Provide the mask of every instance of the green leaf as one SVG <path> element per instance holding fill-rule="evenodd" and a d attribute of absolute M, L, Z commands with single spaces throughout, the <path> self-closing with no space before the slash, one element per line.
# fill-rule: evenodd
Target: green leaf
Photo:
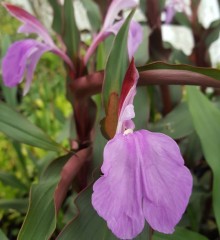
<path fill-rule="evenodd" d="M 50 4 L 53 9 L 53 20 L 52 27 L 60 36 L 62 33 L 63 23 L 62 14 L 63 6 L 58 3 L 58 1 L 50 0 L 48 0 Z"/>
<path fill-rule="evenodd" d="M 172 235 L 155 232 L 153 236 L 153 240 L 209 240 L 206 237 L 198 233 L 191 231 L 190 230 L 179 227 L 177 227 L 175 232 Z"/>
<path fill-rule="evenodd" d="M 20 181 L 16 176 L 6 172 L 0 171 L 0 181 L 5 185 L 12 186 L 10 187 L 16 188 L 22 190 L 27 190 L 27 186 Z"/>
<path fill-rule="evenodd" d="M 8 239 L 1 229 L 0 230 L 0 239 L 3 240 L 8 240 Z"/>
<path fill-rule="evenodd" d="M 17 211 L 22 213 L 26 213 L 28 205 L 28 199 L 24 198 L 20 199 L 0 199 L 0 209 L 6 210 L 6 211 L 10 209 L 12 209 L 17 210 Z"/>
<path fill-rule="evenodd" d="M 191 28 L 191 23 L 188 17 L 185 13 L 181 12 L 176 12 L 175 16 L 174 17 L 175 19 L 180 25 L 185 26 L 189 28 Z"/>
<path fill-rule="evenodd" d="M 137 50 L 134 57 L 135 58 L 135 62 L 136 66 L 141 66 L 145 64 L 149 59 L 149 36 L 151 31 L 149 26 L 145 25 L 143 27 L 142 25 L 143 37 L 142 41 Z"/>
<path fill-rule="evenodd" d="M 220 133 L 220 129 L 219 125 L 220 121 L 220 111 L 195 87 L 187 87 L 187 94 L 190 113 L 191 113 L 195 129 L 200 139 L 202 146 L 203 151 L 207 162 L 211 168 L 213 172 L 214 177 L 213 182 L 213 207 L 219 231 L 220 229 L 220 193 L 219 189 L 220 175 L 220 137 L 219 139 Z"/>
<path fill-rule="evenodd" d="M 151 131 L 160 132 L 161 132 L 175 139 L 179 139 L 184 137 L 192 133 L 194 130 L 193 124 L 190 112 L 189 111 L 186 102 L 182 102 L 172 111 L 158 122 L 150 126 Z"/>
<path fill-rule="evenodd" d="M 219 20 L 212 22 L 212 23 L 208 30 L 207 29 L 208 33 L 207 36 L 205 40 L 206 45 L 207 49 L 213 42 L 217 40 L 219 36 L 220 20 Z"/>
<path fill-rule="evenodd" d="M 66 226 L 57 238 L 57 240 L 86 240 L 91 239 L 114 240 L 118 240 L 107 227 L 106 222 L 102 218 L 98 216 L 96 212 L 92 206 L 91 201 L 92 187 L 89 187 L 80 194 L 77 198 L 75 202 L 79 209 L 79 214 L 68 224 Z M 147 225 L 144 230 L 135 240 L 148 240 L 149 230 Z"/>
<path fill-rule="evenodd" d="M 37 240 L 48 239 L 53 232 L 56 226 L 56 218 L 55 207 L 53 197 L 56 185 L 56 182 L 52 181 L 44 182 L 37 184 L 33 184 L 30 194 L 29 205 L 29 209 L 21 230 L 19 233 L 18 240 L 36 239 Z"/>
<path fill-rule="evenodd" d="M 0 102 L 0 131 L 2 132 L 13 139 L 26 144 L 45 149 L 53 151 L 57 151 L 61 150 L 61 146 L 60 146 L 46 135 L 43 131 L 33 124 L 12 108 L 10 107 L 6 104 L 2 102 Z"/>
<path fill-rule="evenodd" d="M 78 58 L 80 39 L 80 34 L 78 29 L 76 25 L 74 10 L 73 5 L 73 1 L 71 0 L 65 0 L 63 10 L 64 10 L 63 14 L 64 22 L 64 34 L 63 39 L 65 44 L 67 48 L 67 52 L 70 58 L 75 60 Z"/>
<path fill-rule="evenodd" d="M 99 8 L 96 3 L 92 0 L 81 0 L 82 3 L 86 10 L 88 18 L 90 22 L 92 29 L 96 32 L 98 31 L 101 25 L 101 16 Z"/>
<path fill-rule="evenodd" d="M 111 94 L 114 93 L 118 95 L 120 94 L 122 84 L 126 71 L 128 67 L 128 56 L 127 41 L 130 22 L 132 17 L 134 13 L 134 9 L 129 15 L 122 26 L 117 35 L 113 44 L 106 66 L 105 76 L 102 95 L 104 101 L 104 105 L 106 110 L 108 109 L 109 99 Z"/>
<path fill-rule="evenodd" d="M 148 119 L 150 112 L 150 99 L 149 95 L 147 91 L 147 87 L 140 87 L 136 89 L 137 91 L 137 93 L 134 99 L 135 118 L 133 119 L 134 121 L 136 131 L 137 130 L 146 128 L 148 124 Z M 144 106 L 140 108 L 141 105 L 143 105 Z"/>
<path fill-rule="evenodd" d="M 67 162 L 72 155 L 71 153 L 64 156 L 58 158 L 51 162 L 41 177 L 39 184 L 33 184 L 31 189 L 29 203 L 29 208 L 25 220 L 21 229 L 19 233 L 18 239 L 20 240 L 33 239 L 37 240 L 48 239 L 54 231 L 56 226 L 56 215 L 54 199 L 54 195 L 55 189 L 60 178 L 60 172 L 65 163 Z"/>

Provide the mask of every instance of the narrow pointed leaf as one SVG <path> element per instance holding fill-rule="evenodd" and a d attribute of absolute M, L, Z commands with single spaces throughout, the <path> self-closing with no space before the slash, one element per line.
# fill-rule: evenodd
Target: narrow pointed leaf
<path fill-rule="evenodd" d="M 21 213 L 26 213 L 28 205 L 28 199 L 24 198 L 20 199 L 0 199 L 0 209 L 7 211 L 10 209 L 16 210 Z"/>
<path fill-rule="evenodd" d="M 92 0 L 82 0 L 82 3 L 85 8 L 87 12 L 87 15 L 89 19 L 92 29 L 97 32 L 101 25 L 101 16 L 99 8 L 97 4 Z"/>
<path fill-rule="evenodd" d="M 38 184 L 33 184 L 30 193 L 29 202 L 29 206 L 28 211 L 21 229 L 19 233 L 18 240 L 36 239 L 37 240 L 48 239 L 51 235 L 55 229 L 56 225 L 56 212 L 54 198 L 54 194 L 55 190 L 60 178 L 60 174 L 62 168 L 72 155 L 71 153 L 64 156 L 58 158 L 51 162 L 51 163 L 44 172 Z"/>
<path fill-rule="evenodd" d="M 128 59 L 128 54 L 127 43 L 129 27 L 131 19 L 134 13 L 134 11 L 132 11 L 127 18 L 115 38 L 109 57 L 107 61 L 105 76 L 103 90 L 102 94 L 104 102 L 105 109 L 107 110 L 109 101 L 109 98 L 112 93 L 119 95 L 121 91 L 121 88 L 124 77 L 129 64 Z"/>
<path fill-rule="evenodd" d="M 56 186 L 56 182 L 52 181 L 44 182 L 38 184 L 34 184 L 31 189 L 29 203 L 29 207 L 28 212 L 21 230 L 18 237 L 18 240 L 36 239 L 37 240 L 48 239 L 53 232 L 56 226 L 56 216 L 54 203 L 53 196 Z"/>
<path fill-rule="evenodd" d="M 76 25 L 74 10 L 73 5 L 73 1 L 71 0 L 65 0 L 64 5 L 63 13 L 64 21 L 64 34 L 63 39 L 64 37 L 64 42 L 67 48 L 67 52 L 70 58 L 75 60 L 78 56 L 79 50 L 80 36 L 79 31 Z"/>
<path fill-rule="evenodd" d="M 26 144 L 45 149 L 53 151 L 57 151 L 61 150 L 61 147 L 48 136 L 39 128 L 33 124 L 19 113 L 12 108 L 8 106 L 8 105 L 2 102 L 0 102 L 0 131 L 2 132 L 13 139 Z"/>
<path fill-rule="evenodd" d="M 128 51 L 127 47 L 128 35 L 129 27 L 131 19 L 134 13 L 134 9 L 129 15 L 123 24 L 117 35 L 115 39 L 107 62 L 103 87 L 102 97 L 104 104 L 106 116 L 101 123 L 101 127 L 103 135 L 108 139 L 113 137 L 115 133 L 117 125 L 118 119 L 119 97 L 121 91 L 122 85 L 125 75 L 127 69 L 129 64 L 128 59 Z"/>
<path fill-rule="evenodd" d="M 195 129 L 200 139 L 205 157 L 206 160 L 213 172 L 214 177 L 213 182 L 213 204 L 214 212 L 216 219 L 219 231 L 220 231 L 220 193 L 219 189 L 220 175 L 220 137 L 219 139 L 220 133 L 220 129 L 219 125 L 220 121 L 220 111 L 195 87 L 187 87 L 187 92 L 189 109 L 192 116 L 193 121 Z"/>
<path fill-rule="evenodd" d="M 16 188 L 22 190 L 27 190 L 27 186 L 25 186 L 25 184 L 20 181 L 16 176 L 6 172 L 0 171 L 0 181 L 5 185 L 13 187 L 11 188 Z"/>
<path fill-rule="evenodd" d="M 157 132 L 161 132 L 175 139 L 179 139 L 184 137 L 188 135 L 194 131 L 194 129 L 191 115 L 188 109 L 188 105 L 184 102 L 182 102 L 176 107 L 167 115 L 155 124 L 151 125 L 150 129 L 153 131 Z"/>
<path fill-rule="evenodd" d="M 63 6 L 57 1 L 52 0 L 48 0 L 50 4 L 53 9 L 53 18 L 52 27 L 57 33 L 61 35 L 62 34 L 63 26 L 63 20 L 62 16 Z"/>

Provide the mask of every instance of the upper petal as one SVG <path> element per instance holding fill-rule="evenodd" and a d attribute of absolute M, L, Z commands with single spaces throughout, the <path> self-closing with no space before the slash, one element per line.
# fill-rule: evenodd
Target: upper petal
<path fill-rule="evenodd" d="M 101 30 L 94 39 L 92 43 L 88 49 L 86 54 L 84 58 L 84 63 L 86 64 L 91 56 L 92 55 L 99 44 L 101 42 L 107 37 L 111 34 L 117 35 L 118 32 L 122 25 L 124 21 L 125 20 L 121 20 L 113 24 L 119 12 L 126 9 L 136 7 L 138 4 L 138 0 L 113 0 L 108 10 L 103 26 Z M 138 23 L 131 23 L 130 26 L 129 32 L 131 31 L 131 33 L 129 33 L 128 39 L 128 50 L 130 59 L 131 59 L 133 55 L 132 55 L 137 49 L 137 48 L 142 40 L 142 30 L 140 27 Z M 137 32 L 137 30 L 141 30 L 140 32 Z"/>
<path fill-rule="evenodd" d="M 176 224 L 179 222 L 187 206 L 192 190 L 192 177 L 189 170 L 184 165 L 184 161 L 182 157 L 178 146 L 174 140 L 164 134 L 158 133 L 154 133 L 144 130 L 136 132 L 137 136 L 135 140 L 137 149 L 137 154 L 140 156 L 141 166 L 143 201 L 143 212 L 146 219 L 152 228 L 160 232 L 167 233 L 172 233 Z"/>
<path fill-rule="evenodd" d="M 138 22 L 134 21 L 131 21 L 129 30 L 128 41 L 128 51 L 129 59 L 131 60 L 137 50 L 143 39 L 143 31 L 141 26 Z"/>
<path fill-rule="evenodd" d="M 55 45 L 52 39 L 43 25 L 32 15 L 23 9 L 16 6 L 12 4 L 7 3 L 3 3 L 3 5 L 9 12 L 9 13 L 23 23 L 25 24 L 21 26 L 18 31 L 20 32 L 27 33 L 35 33 L 41 37 L 46 43 L 52 47 L 56 46 Z"/>
<path fill-rule="evenodd" d="M 133 141 L 129 134 L 128 136 L 123 136 L 123 134 L 117 134 L 112 140 L 108 142 L 104 150 L 104 162 L 102 167 L 102 171 L 105 175 L 96 181 L 93 188 L 94 192 L 92 196 L 92 203 L 99 215 L 107 221 L 108 226 L 117 237 L 121 239 L 132 239 L 142 231 L 144 227 L 144 219 L 142 210 L 141 191 L 141 183 L 139 178 L 140 174 L 140 162 L 136 161 L 136 151 L 133 145 Z"/>
<path fill-rule="evenodd" d="M 107 37 L 112 33 L 110 32 L 100 31 L 98 35 L 96 35 L 91 44 L 87 50 L 86 54 L 84 58 L 84 62 L 85 64 L 87 63 L 89 59 L 92 55 L 99 44 Z"/>
<path fill-rule="evenodd" d="M 137 6 L 139 1 L 137 0 L 113 0 L 110 6 L 109 7 L 108 12 L 107 12 L 103 26 L 102 30 L 103 29 L 106 29 L 110 27 L 113 23 L 115 19 L 119 13 L 120 11 L 135 7 Z"/>
<path fill-rule="evenodd" d="M 48 46 L 42 43 L 40 43 L 35 40 L 27 39 L 28 40 L 24 40 L 18 41 L 11 45 L 8 50 L 2 61 L 2 66 L 3 80 L 5 85 L 9 87 L 11 87 L 15 86 L 21 82 L 25 74 L 26 72 L 27 74 L 27 78 L 29 83 L 30 82 L 33 74 L 32 74 L 36 66 L 36 64 L 42 54 L 46 51 L 48 51 L 52 49 Z"/>

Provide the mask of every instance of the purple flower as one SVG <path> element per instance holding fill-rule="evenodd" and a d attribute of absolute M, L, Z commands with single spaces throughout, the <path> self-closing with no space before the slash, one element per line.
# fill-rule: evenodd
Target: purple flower
<path fill-rule="evenodd" d="M 32 39 L 29 39 L 18 41 L 11 45 L 2 61 L 2 66 L 3 80 L 5 85 L 9 87 L 13 87 L 20 83 L 23 79 L 24 75 L 26 76 L 26 83 L 23 94 L 25 95 L 29 90 L 33 75 L 36 65 L 43 53 L 50 51 L 61 57 L 69 66 L 69 67 L 73 69 L 73 65 L 71 61 L 67 55 L 55 45 L 55 44 L 45 28 L 36 18 L 24 10 L 14 5 L 6 3 L 2 5 L 9 11 L 9 13 L 13 16 L 20 20 L 23 24 L 18 30 L 19 33 L 27 33 L 25 34 L 33 33 L 37 34 L 42 40 L 42 42 L 37 41 Z"/>
<path fill-rule="evenodd" d="M 104 161 L 101 170 L 103 174 L 95 183 L 93 187 L 92 203 L 98 214 L 107 221 L 107 225 L 116 236 L 121 239 L 132 239 L 142 232 L 146 220 L 153 229 L 160 232 L 168 234 L 173 232 L 175 226 L 181 218 L 187 206 L 192 189 L 192 177 L 189 170 L 184 165 L 184 161 L 182 157 L 178 146 L 174 140 L 164 134 L 151 132 L 146 130 L 141 130 L 133 132 L 134 125 L 131 119 L 135 116 L 133 105 L 133 100 L 136 90 L 136 85 L 138 74 L 133 63 L 128 70 L 129 74 L 126 75 L 122 89 L 118 129 L 115 137 L 108 142 L 104 150 Z"/>
<path fill-rule="evenodd" d="M 91 56 L 94 52 L 97 47 L 100 43 L 101 42 L 111 34 L 117 35 L 118 32 L 124 22 L 124 20 L 120 20 L 119 22 L 114 23 L 115 20 L 118 15 L 119 12 L 123 10 L 135 7 L 139 4 L 137 0 L 113 0 L 109 8 L 103 24 L 102 28 L 98 34 L 97 34 L 92 43 L 88 49 L 84 58 L 84 63 L 86 64 Z M 142 40 L 143 36 L 142 29 L 139 23 L 135 22 L 136 21 L 131 21 L 130 26 L 128 38 L 128 50 L 129 58 L 131 59 L 138 47 Z"/>
<path fill-rule="evenodd" d="M 190 9 L 191 0 L 167 0 L 166 3 L 165 7 L 166 11 L 166 23 L 170 23 L 172 20 L 176 12 L 184 12 L 189 18 L 192 15 L 191 8 Z"/>

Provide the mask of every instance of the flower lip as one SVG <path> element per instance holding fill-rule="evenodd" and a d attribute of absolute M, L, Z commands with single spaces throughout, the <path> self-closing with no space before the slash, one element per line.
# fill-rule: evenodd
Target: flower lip
<path fill-rule="evenodd" d="M 155 230 L 164 233 L 169 234 L 173 232 L 175 226 L 180 220 L 187 206 L 192 189 L 192 177 L 190 171 L 186 168 L 178 146 L 174 140 L 164 134 L 151 132 L 146 130 L 141 130 L 125 136 L 121 133 L 116 135 L 113 139 L 108 142 L 104 150 L 104 162 L 101 169 L 104 175 L 99 178 L 95 183 L 93 187 L 92 203 L 99 215 L 107 221 L 108 226 L 115 235 L 121 239 L 133 239 L 143 230 L 145 220 Z"/>

